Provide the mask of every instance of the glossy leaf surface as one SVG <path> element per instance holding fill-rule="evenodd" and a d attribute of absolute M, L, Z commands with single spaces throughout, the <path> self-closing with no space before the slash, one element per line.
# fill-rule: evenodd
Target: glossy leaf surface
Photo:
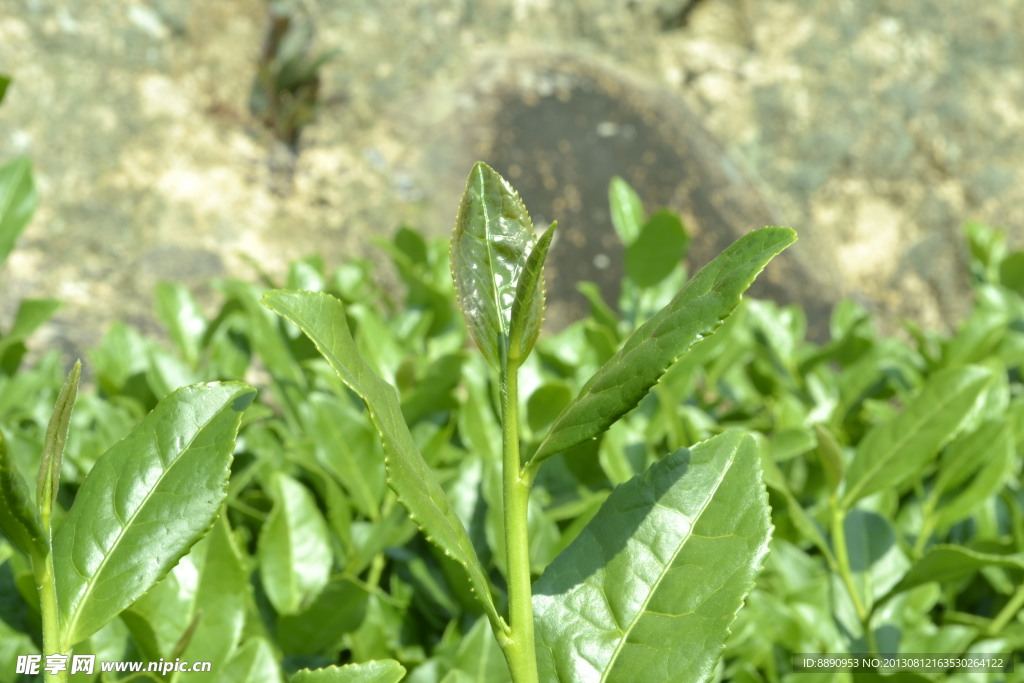
<path fill-rule="evenodd" d="M 577 539 L 553 561 L 533 588 L 540 679 L 553 683 L 641 681 L 703 681 L 711 675 L 738 609 L 752 587 L 768 549 L 771 522 L 754 439 L 737 432 L 727 432 L 687 450 L 682 449 L 615 489 Z"/>
<path fill-rule="evenodd" d="M 478 162 L 471 171 L 458 212 L 450 252 L 450 263 L 459 303 L 471 335 L 488 363 L 496 370 L 502 370 L 507 361 L 512 308 L 520 275 L 526 263 L 528 253 L 535 241 L 532 222 L 522 201 L 512 187 L 488 165 Z M 540 311 L 529 310 L 526 317 L 540 319 Z M 530 308 L 539 307 L 540 301 L 530 301 Z M 523 339 L 529 338 L 524 329 Z"/>
<path fill-rule="evenodd" d="M 91 635 L 161 579 L 210 528 L 224 500 L 235 437 L 243 411 L 256 395 L 253 389 L 239 382 L 200 384 L 180 389 L 163 400 L 129 436 L 115 444 L 96 462 L 53 540 L 59 618 L 68 643 L 76 643 Z"/>
<path fill-rule="evenodd" d="M 795 232 L 785 228 L 765 228 L 747 234 L 724 251 L 687 283 L 671 302 L 637 330 L 625 343 L 623 347 L 591 377 L 574 401 L 563 411 L 533 457 L 531 464 L 535 467 L 542 461 L 599 435 L 615 421 L 635 407 L 672 363 L 702 337 L 712 333 L 738 304 L 743 293 L 768 262 L 796 239 Z"/>
<path fill-rule="evenodd" d="M 846 490 L 844 506 L 848 507 L 864 496 L 886 488 L 898 487 L 916 474 L 959 430 L 978 398 L 994 378 L 990 370 L 978 367 L 962 367 L 940 372 L 933 376 L 919 394 L 897 418 L 888 421 L 870 431 L 859 445 L 845 476 Z"/>
<path fill-rule="evenodd" d="M 317 506 L 315 498 L 305 486 L 287 475 L 277 472 L 272 475 L 271 484 L 274 506 L 261 532 L 258 547 L 261 579 L 269 599 L 279 614 L 295 614 L 309 605 L 320 593 L 327 584 L 332 562 L 332 557 L 327 524 Z"/>
<path fill-rule="evenodd" d="M 427 538 L 466 569 L 475 595 L 491 618 L 492 624 L 500 621 L 490 593 L 490 585 L 466 530 L 433 473 L 421 455 L 403 418 L 396 390 L 374 373 L 359 356 L 349 330 L 342 302 L 326 294 L 277 290 L 263 297 L 266 305 L 299 327 L 312 341 L 344 383 L 364 401 L 383 444 L 389 484 Z"/>
<path fill-rule="evenodd" d="M 406 670 L 399 662 L 392 660 L 383 660 L 340 666 L 331 666 L 314 670 L 305 669 L 297 672 L 291 679 L 291 683 L 399 683 L 405 675 Z"/>

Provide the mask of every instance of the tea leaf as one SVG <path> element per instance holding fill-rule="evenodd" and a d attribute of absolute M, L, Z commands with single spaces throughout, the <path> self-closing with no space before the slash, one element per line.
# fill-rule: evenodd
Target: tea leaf
<path fill-rule="evenodd" d="M 822 424 L 814 423 L 813 428 L 817 443 L 817 452 L 828 483 L 831 491 L 835 491 L 843 479 L 845 468 L 845 461 L 839 444 L 830 430 Z"/>
<path fill-rule="evenodd" d="M 205 539 L 205 551 L 202 556 L 198 586 L 192 601 L 191 612 L 197 620 L 188 645 L 180 654 L 183 660 L 211 662 L 211 672 L 182 672 L 178 681 L 204 681 L 217 676 L 234 650 L 242 634 L 249 588 L 248 575 L 240 553 L 236 546 L 226 517 L 223 512 Z"/>
<path fill-rule="evenodd" d="M 999 269 L 1001 284 L 1021 295 L 1024 295 L 1024 252 L 1018 251 L 1014 251 L 1005 258 L 1001 263 Z"/>
<path fill-rule="evenodd" d="M 552 223 L 532 248 L 520 274 L 511 311 L 510 334 L 510 355 L 519 366 L 529 355 L 539 335 L 543 320 L 545 300 L 543 268 L 557 222 Z"/>
<path fill-rule="evenodd" d="M 36 504 L 45 523 L 48 519 L 58 492 L 62 462 L 81 372 L 81 362 L 77 361 L 73 367 L 59 394 L 47 428 L 38 474 Z M 48 536 L 51 530 L 44 529 Z"/>
<path fill-rule="evenodd" d="M 981 460 L 982 466 L 963 490 L 939 508 L 936 520 L 936 527 L 944 528 L 970 515 L 978 505 L 998 492 L 1012 475 L 1014 466 L 1014 447 L 1011 430 L 1004 423 L 1003 427 L 987 445 L 986 452 Z"/>
<path fill-rule="evenodd" d="M 31 166 L 27 159 L 19 158 L 0 166 L 0 266 L 4 262 L 21 233 L 33 215 L 37 202 L 37 197 L 31 171 Z"/>
<path fill-rule="evenodd" d="M 284 678 L 272 646 L 263 638 L 256 637 L 248 640 L 244 647 L 234 655 L 222 671 L 219 683 L 283 683 Z"/>
<path fill-rule="evenodd" d="M 486 164 L 478 162 L 471 172 L 458 212 L 451 245 L 450 264 L 460 307 L 474 341 L 492 368 L 499 371 L 505 369 L 508 356 L 511 312 L 519 279 L 527 258 L 527 252 L 535 241 L 532 222 L 523 203 L 515 191 L 505 180 Z M 524 329 L 524 340 L 529 337 Z"/>
<path fill-rule="evenodd" d="M 727 432 L 688 449 L 681 449 L 614 490 L 577 539 L 555 559 L 534 586 L 538 664 L 541 680 L 562 683 L 590 681 L 664 680 L 702 682 L 711 676 L 737 612 L 751 589 L 767 552 L 771 527 L 770 514 L 753 438 L 736 432 Z"/>
<path fill-rule="evenodd" d="M 358 353 L 348 327 L 343 303 L 327 294 L 277 290 L 264 295 L 264 304 L 300 328 L 316 346 L 342 381 L 364 401 L 383 444 L 389 484 L 427 538 L 466 569 L 475 597 L 484 607 L 493 625 L 502 623 L 492 600 L 489 582 L 467 533 L 431 469 L 423 459 L 403 419 L 396 389 L 373 373 Z"/>
<path fill-rule="evenodd" d="M 931 582 L 948 583 L 966 578 L 983 567 L 992 566 L 1024 570 L 1024 555 L 996 555 L 978 552 L 961 546 L 949 545 L 937 545 L 929 549 L 922 558 L 913 565 L 896 587 L 892 591 L 892 595 Z"/>
<path fill-rule="evenodd" d="M 44 533 L 36 508 L 32 503 L 27 485 L 12 458 L 2 431 L 0 431 L 0 529 L 8 539 L 26 555 L 43 557 L 47 551 Z"/>
<path fill-rule="evenodd" d="M 455 655 L 455 663 L 457 670 L 466 673 L 473 683 L 511 683 L 511 678 L 506 661 L 491 633 L 486 619 L 480 617 L 463 638 Z"/>
<path fill-rule="evenodd" d="M 993 379 L 992 371 L 979 367 L 961 367 L 938 372 L 931 377 L 918 395 L 900 415 L 872 429 L 860 443 L 845 476 L 846 492 L 842 506 L 849 508 L 859 499 L 882 489 L 898 487 L 916 474 L 960 428 L 978 398 Z"/>
<path fill-rule="evenodd" d="M 843 530 L 852 582 L 862 604 L 868 608 L 894 586 L 907 571 L 911 564 L 897 542 L 895 531 L 887 519 L 875 513 L 860 509 L 852 509 L 843 520 Z"/>
<path fill-rule="evenodd" d="M 380 454 L 373 441 L 374 435 L 368 424 L 349 414 L 349 410 L 336 397 L 315 393 L 309 398 L 313 409 L 308 431 L 313 436 L 322 462 L 346 489 L 357 509 L 373 521 L 378 519 L 380 505 L 385 491 L 383 467 L 379 460 Z"/>
<path fill-rule="evenodd" d="M 63 306 L 62 302 L 52 299 L 25 299 L 20 302 L 14 321 L 7 335 L 0 340 L 0 358 L 11 347 L 26 340 L 31 334 L 46 322 Z"/>
<path fill-rule="evenodd" d="M 613 226 L 623 244 L 628 247 L 637 239 L 644 223 L 644 212 L 642 202 L 639 196 L 625 180 L 618 176 L 614 176 L 611 180 L 609 186 L 609 201 Z"/>
<path fill-rule="evenodd" d="M 332 559 L 327 525 L 311 492 L 295 479 L 276 471 L 270 482 L 274 506 L 260 533 L 258 551 L 260 575 L 268 597 L 279 614 L 295 614 L 304 609 L 318 596 L 328 582 Z"/>
<path fill-rule="evenodd" d="M 1006 440 L 1012 453 L 1013 446 L 1012 429 L 1005 419 L 985 421 L 976 430 L 956 437 L 944 450 L 939 461 L 939 470 L 933 488 L 933 495 L 940 495 L 953 490 L 969 478 L 988 461 L 996 450 L 992 444 L 1000 444 Z"/>
<path fill-rule="evenodd" d="M 68 645 L 89 637 L 162 578 L 212 525 L 225 498 L 234 441 L 242 413 L 256 393 L 250 386 L 234 382 L 188 386 L 163 399 L 135 430 L 101 456 L 78 491 L 76 499 L 53 539 L 54 569 L 60 620 Z"/>
<path fill-rule="evenodd" d="M 534 470 L 547 458 L 597 436 L 638 404 L 669 366 L 702 337 L 712 333 L 733 310 L 756 276 L 772 258 L 796 240 L 796 234 L 788 228 L 765 228 L 747 234 L 728 248 L 699 272 L 687 283 L 670 303 L 634 332 L 619 351 L 594 374 L 571 404 L 562 412 L 530 462 Z"/>
<path fill-rule="evenodd" d="M 207 325 L 205 317 L 189 290 L 180 284 L 167 282 L 159 282 L 154 289 L 156 314 L 166 328 L 171 341 L 189 364 L 194 367 L 198 361 Z"/>
<path fill-rule="evenodd" d="M 680 263 L 686 254 L 689 238 L 680 219 L 675 213 L 665 210 L 655 213 L 643 227 L 635 240 L 627 247 L 625 257 L 625 269 L 627 274 L 638 287 L 645 288 L 652 287 L 666 278 Z"/>
<path fill-rule="evenodd" d="M 300 613 L 279 617 L 277 630 L 280 646 L 286 654 L 295 655 L 317 654 L 336 644 L 344 634 L 352 631 L 358 627 L 366 613 L 367 591 L 345 577 L 334 577 L 310 606 Z"/>
<path fill-rule="evenodd" d="M 291 683 L 398 683 L 404 677 L 406 670 L 399 662 L 392 660 L 380 660 L 342 666 L 331 666 L 314 670 L 305 669 L 297 672 L 291 679 Z"/>

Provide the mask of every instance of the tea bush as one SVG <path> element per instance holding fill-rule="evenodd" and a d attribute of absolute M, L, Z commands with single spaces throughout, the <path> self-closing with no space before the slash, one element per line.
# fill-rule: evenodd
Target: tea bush
<path fill-rule="evenodd" d="M 75 653 L 95 653 L 102 661 L 210 660 L 213 674 L 172 673 L 157 680 L 294 681 L 385 681 L 498 683 L 510 681 L 509 642 L 517 642 L 515 582 L 532 581 L 539 666 L 544 682 L 596 680 L 876 680 L 877 673 L 796 674 L 793 653 L 1007 653 L 1024 648 L 1024 506 L 1019 477 L 1024 444 L 1024 253 L 1007 253 L 1002 233 L 974 223 L 965 228 L 977 296 L 974 311 L 951 336 L 907 325 L 905 338 L 879 338 L 865 309 L 849 300 L 835 306 L 827 343 L 811 343 L 801 308 L 745 299 L 712 335 L 703 323 L 690 329 L 692 349 L 669 349 L 668 372 L 617 408 L 623 419 L 573 420 L 576 396 L 597 386 L 589 380 L 660 329 L 647 323 L 665 308 L 688 306 L 682 323 L 707 315 L 712 329 L 722 315 L 694 281 L 683 268 L 687 236 L 679 218 L 665 210 L 647 218 L 633 189 L 617 178 L 610 187 L 611 211 L 627 256 L 620 300 L 604 302 L 593 283 L 579 283 L 591 312 L 556 334 L 536 336 L 536 309 L 521 310 L 542 293 L 542 253 L 530 232 L 508 261 L 516 272 L 537 274 L 533 290 L 500 294 L 493 314 L 467 304 L 472 288 L 459 290 L 479 351 L 471 349 L 451 276 L 448 240 L 427 240 L 408 227 L 379 242 L 400 274 L 406 294 L 398 299 L 377 284 L 371 263 L 354 258 L 330 272 L 317 256 L 293 262 L 285 282 L 219 280 L 220 308 L 208 319 L 186 288 L 163 282 L 154 293 L 166 343 L 116 323 L 86 359 L 97 389 L 75 397 L 56 352 L 22 368 L 25 340 L 59 305 L 52 301 L 23 301 L 0 344 L 0 431 L 7 446 L 3 489 L 42 470 L 39 487 L 22 487 L 31 510 L 51 499 L 54 553 L 60 552 L 62 523 L 105 518 L 84 503 L 93 469 L 133 463 L 128 447 L 201 387 L 224 387 L 221 406 L 235 405 L 238 430 L 221 512 L 203 540 L 191 539 L 136 596 L 92 616 L 93 629 L 64 630 Z M 557 583 L 584 586 L 585 607 L 626 594 L 630 562 L 640 562 L 635 530 L 623 533 L 593 572 L 605 584 L 571 583 L 610 529 L 646 521 L 663 531 L 712 538 L 715 525 L 742 524 L 752 541 L 742 550 L 687 545 L 700 572 L 662 561 L 662 574 L 708 623 L 677 628 L 655 615 L 630 642 L 655 643 L 668 656 L 630 652 L 568 647 L 560 628 L 588 647 L 599 640 L 592 629 L 623 628 L 601 614 L 590 626 L 557 600 Z M 16 656 L 44 652 L 45 608 L 31 537 L 20 538 L 8 515 L 0 545 L 0 681 L 15 681 Z M 36 204 L 29 166 L 19 159 L 0 168 L 0 255 L 9 252 Z M 678 490 L 680 509 L 700 496 L 703 478 L 734 465 L 737 476 L 711 483 L 705 506 L 719 510 L 701 533 L 656 521 L 655 513 Z M 505 518 L 510 442 L 531 481 L 521 529 Z M 498 178 L 473 170 L 487 189 L 466 203 L 487 214 L 488 203 L 516 213 Z M 903 672 L 895 680 L 1011 680 L 1016 674 Z M 459 218 L 465 247 L 455 269 L 474 264 L 472 214 Z M 490 337 L 488 325 L 525 319 L 527 335 Z M 736 296 L 787 238 L 779 231 L 777 244 L 731 287 Z M 699 592 L 703 585 L 729 588 L 721 605 Z M 234 429 L 227 422 L 216 441 L 228 458 Z M 260 389 L 251 405 L 231 403 L 246 393 L 243 381 Z M 523 551 L 506 548 L 510 527 Z M 518 295 L 520 311 L 501 313 Z M 696 298 L 676 303 L 689 285 Z M 615 569 L 617 551 L 631 561 Z M 521 416 L 510 436 L 508 415 Z M 510 395 L 509 368 L 519 381 Z"/>

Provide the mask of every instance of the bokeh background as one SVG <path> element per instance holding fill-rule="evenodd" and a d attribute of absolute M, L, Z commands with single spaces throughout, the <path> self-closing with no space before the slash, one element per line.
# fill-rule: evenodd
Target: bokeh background
<path fill-rule="evenodd" d="M 557 218 L 564 229 L 551 261 L 552 323 L 556 328 L 584 311 L 573 286 L 579 278 L 598 281 L 611 301 L 621 273 L 621 254 L 608 219 L 606 187 L 614 173 L 637 186 L 650 211 L 666 204 L 681 212 L 694 239 L 690 265 L 698 266 L 743 232 L 765 224 L 789 224 L 802 238 L 787 260 L 773 264 L 758 293 L 806 305 L 813 335 L 838 297 L 855 297 L 891 332 L 907 317 L 943 331 L 955 327 L 971 304 L 962 222 L 972 218 L 1003 227 L 1018 249 L 1024 237 L 1024 2 L 938 0 L 300 0 L 271 4 L 263 0 L 0 0 L 0 70 L 15 78 L 0 114 L 0 158 L 27 154 L 35 166 L 41 207 L 0 275 L 1 300 L 54 296 L 67 303 L 33 346 L 75 353 L 93 346 L 115 318 L 156 334 L 151 289 L 160 280 L 182 281 L 209 302 L 211 276 L 280 276 L 289 260 L 319 251 L 331 266 L 354 254 L 384 261 L 370 238 L 389 237 L 404 223 L 440 236 L 450 230 L 466 174 L 477 158 L 489 162 L 521 191 L 538 225 Z M 2 306 L 0 325 L 9 324 L 14 307 Z"/>

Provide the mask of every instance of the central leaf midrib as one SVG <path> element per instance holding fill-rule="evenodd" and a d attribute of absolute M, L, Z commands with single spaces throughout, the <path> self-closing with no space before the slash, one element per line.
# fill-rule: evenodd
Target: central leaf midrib
<path fill-rule="evenodd" d="M 629 635 L 646 612 L 649 603 L 659 588 L 661 583 L 676 560 L 679 554 L 693 536 L 694 529 L 734 464 L 742 443 L 742 440 L 734 449 L 727 465 L 710 494 L 695 516 L 685 539 L 681 542 L 669 561 L 665 564 L 656 581 L 634 617 L 628 625 L 608 662 L 608 666 L 602 674 L 600 683 L 605 683 L 614 667 L 618 657 L 627 640 Z"/>
<path fill-rule="evenodd" d="M 222 412 L 223 407 L 213 413 L 210 418 L 201 425 L 195 434 L 181 450 L 178 455 L 165 469 L 157 481 L 147 494 L 135 512 L 131 515 L 123 526 L 109 552 L 105 555 L 98 568 L 86 582 L 86 589 L 76 604 L 74 618 L 69 621 L 64 633 L 73 633 L 82 613 L 81 607 L 93 590 L 96 584 L 96 580 L 102 573 L 112 556 L 116 553 L 128 530 L 147 505 L 155 491 L 159 488 L 174 467 L 181 461 L 182 457 L 210 424 Z M 75 567 L 76 574 L 79 571 Z M 72 568 L 74 564 L 72 559 Z"/>

